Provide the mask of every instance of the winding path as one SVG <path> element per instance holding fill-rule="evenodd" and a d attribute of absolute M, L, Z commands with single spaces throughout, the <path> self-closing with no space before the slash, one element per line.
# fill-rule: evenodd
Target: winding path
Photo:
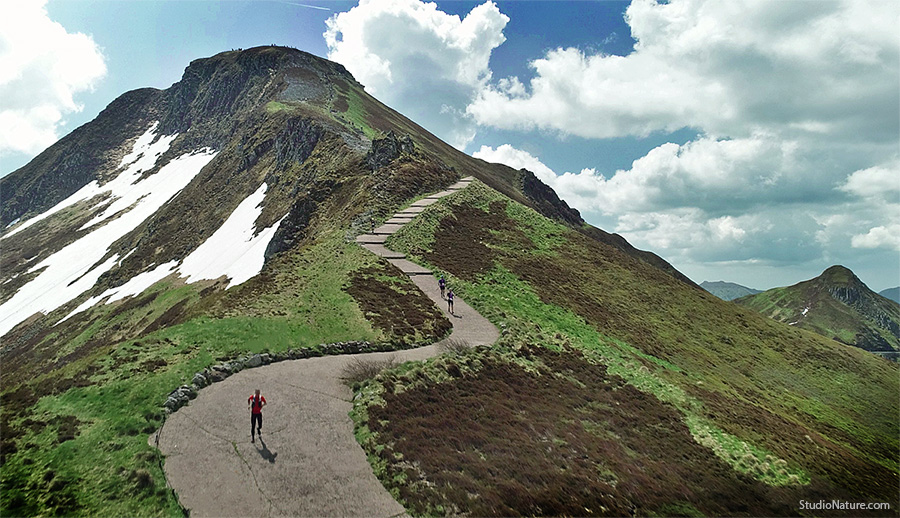
<path fill-rule="evenodd" d="M 346 516 L 391 517 L 405 515 L 404 508 L 391 497 L 374 475 L 365 454 L 354 438 L 350 413 L 352 393 L 339 379 L 346 364 L 359 358 L 396 357 L 399 361 L 422 360 L 439 354 L 439 343 L 404 351 L 331 356 L 281 362 L 240 372 L 201 390 L 194 401 L 169 416 L 155 439 L 166 459 L 164 468 L 168 482 L 192 516 Z M 431 271 L 405 259 L 403 254 L 384 248 L 384 240 L 436 200 L 466 187 L 473 180 L 469 176 L 442 192 L 427 197 L 395 215 L 372 233 L 356 238 L 361 245 L 396 265 L 446 313 L 446 309 Z M 451 337 L 474 345 L 491 344 L 498 338 L 497 328 L 457 297 Z M 264 412 L 263 436 L 250 443 L 246 398 L 258 387 L 269 403 Z"/>

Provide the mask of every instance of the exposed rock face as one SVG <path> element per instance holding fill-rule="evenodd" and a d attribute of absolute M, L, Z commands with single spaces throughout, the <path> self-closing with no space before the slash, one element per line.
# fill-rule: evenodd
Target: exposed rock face
<path fill-rule="evenodd" d="M 306 230 L 320 203 L 331 195 L 334 185 L 334 181 L 324 180 L 302 194 L 295 194 L 295 201 L 288 213 L 282 220 L 275 234 L 266 249 L 265 256 L 267 260 L 275 254 L 288 250 L 306 236 Z"/>
<path fill-rule="evenodd" d="M 280 170 L 290 165 L 303 163 L 310 155 L 324 133 L 324 129 L 319 125 L 307 119 L 298 118 L 287 121 L 284 128 L 275 139 L 274 144 L 276 163 Z"/>
<path fill-rule="evenodd" d="M 548 186 L 541 181 L 531 172 L 525 169 L 520 170 L 523 193 L 534 202 L 540 212 L 552 218 L 566 223 L 573 226 L 579 227 L 583 225 L 584 221 L 577 210 L 568 206 L 566 202 L 560 199 L 553 189 Z"/>
<path fill-rule="evenodd" d="M 397 137 L 393 131 L 389 131 L 385 138 L 379 139 L 374 139 L 370 150 L 366 157 L 366 164 L 373 170 L 383 167 L 387 165 L 404 154 L 415 154 L 415 146 L 410 136 Z"/>

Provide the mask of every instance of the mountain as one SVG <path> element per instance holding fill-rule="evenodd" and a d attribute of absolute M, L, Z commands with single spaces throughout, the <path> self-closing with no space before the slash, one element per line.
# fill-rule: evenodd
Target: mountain
<path fill-rule="evenodd" d="M 724 281 L 704 281 L 699 286 L 716 296 L 724 300 L 729 301 L 743 296 L 761 293 L 761 290 L 752 289 L 738 284 Z"/>
<path fill-rule="evenodd" d="M 900 287 L 895 287 L 893 288 L 889 288 L 879 292 L 879 295 L 895 302 L 900 303 Z"/>
<path fill-rule="evenodd" d="M 664 260 L 588 224 L 531 173 L 467 157 L 372 97 L 342 66 L 294 49 L 264 46 L 191 61 L 180 81 L 166 90 L 142 89 L 123 94 L 100 114 L 0 181 L 0 360 L 3 370 L 0 404 L 0 509 L 3 515 L 184 515 L 177 498 L 166 484 L 160 454 L 146 440 L 165 420 L 169 393 L 196 394 L 197 373 L 253 354 L 272 360 L 356 350 L 391 350 L 427 344 L 447 335 L 451 323 L 404 273 L 353 241 L 423 195 L 445 189 L 463 176 L 475 176 L 472 185 L 435 203 L 393 237 L 392 247 L 448 276 L 455 291 L 502 331 L 497 345 L 457 352 L 380 374 L 353 397 L 357 436 L 383 483 L 416 514 L 646 514 L 767 515 L 798 514 L 797 502 L 830 499 L 897 502 L 898 365 L 800 329 L 790 328 L 704 292 Z M 222 443 L 239 452 L 234 437 Z"/>
<path fill-rule="evenodd" d="M 738 304 L 758 311 L 767 316 L 790 325 L 809 330 L 843 343 L 871 351 L 900 351 L 900 305 L 872 291 L 849 269 L 839 265 L 828 268 L 819 277 L 788 287 L 776 288 L 734 300 Z"/>

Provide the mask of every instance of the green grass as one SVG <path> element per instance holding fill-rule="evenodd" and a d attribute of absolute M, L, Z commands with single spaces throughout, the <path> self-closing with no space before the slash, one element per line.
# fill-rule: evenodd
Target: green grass
<path fill-rule="evenodd" d="M 227 358 L 258 352 L 276 352 L 294 348 L 346 340 L 389 341 L 394 337 L 374 329 L 345 288 L 354 272 L 380 264 L 377 258 L 354 243 L 345 242 L 340 231 L 326 233 L 301 253 L 281 257 L 267 274 L 214 296 L 197 315 L 183 322 L 136 338 L 111 343 L 38 377 L 38 382 L 72 378 L 76 386 L 41 397 L 25 414 L 6 422 L 22 434 L 14 442 L 18 452 L 8 457 L 0 475 L 4 489 L 0 498 L 3 514 L 43 514 L 127 516 L 171 516 L 182 515 L 174 496 L 166 487 L 157 452 L 147 445 L 147 436 L 162 424 L 162 404 L 170 391 L 190 381 L 194 373 Z M 91 322 L 58 356 L 79 352 L 112 327 L 126 328 L 138 321 L 151 322 L 179 301 L 198 301 L 200 285 L 174 286 L 164 281 L 147 292 L 158 294 L 150 303 L 119 312 L 116 304 L 94 308 L 82 317 Z M 415 289 L 409 279 L 384 278 L 402 291 Z M 7 377 L 4 381 L 5 398 L 16 385 Z M 72 435 L 61 442 L 62 435 Z"/>
<path fill-rule="evenodd" d="M 367 112 L 363 101 L 361 97 L 362 93 L 358 91 L 358 86 L 347 84 L 346 90 L 338 90 L 347 99 L 348 109 L 340 116 L 360 130 L 371 140 L 380 136 L 381 132 L 371 127 L 369 123 L 369 116 Z"/>
<path fill-rule="evenodd" d="M 283 112 L 291 112 L 295 111 L 295 108 L 286 103 L 275 101 L 269 101 L 265 106 L 266 112 L 270 114 L 274 113 Z"/>
<path fill-rule="evenodd" d="M 895 366 L 864 353 L 758 317 L 679 282 L 660 271 L 553 223 L 476 182 L 465 190 L 432 206 L 388 241 L 389 246 L 445 275 L 461 296 L 502 330 L 499 346 L 512 351 L 524 344 L 538 344 L 554 350 L 573 347 L 638 389 L 678 409 L 693 438 L 734 469 L 773 486 L 832 485 L 859 495 L 874 495 L 897 480 L 898 462 L 896 437 L 898 378 Z M 457 248 L 468 240 L 480 241 L 479 253 L 494 266 L 488 269 L 470 267 L 472 254 Z M 459 215 L 476 220 L 465 225 Z M 507 219 L 498 218 L 498 206 Z"/>

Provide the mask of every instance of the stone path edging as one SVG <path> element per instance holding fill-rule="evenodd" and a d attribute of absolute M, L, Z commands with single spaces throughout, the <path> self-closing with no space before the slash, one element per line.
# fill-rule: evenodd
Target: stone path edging
<path fill-rule="evenodd" d="M 375 477 L 363 451 L 353 436 L 353 424 L 349 417 L 352 394 L 340 377 L 345 366 L 354 360 L 394 357 L 400 361 L 423 360 L 440 354 L 441 342 L 428 346 L 392 352 L 372 352 L 294 359 L 270 356 L 265 367 L 236 369 L 225 379 L 196 392 L 196 398 L 169 416 L 160 430 L 151 439 L 165 456 L 164 468 L 168 482 L 192 516 L 337 516 L 396 517 L 406 513 Z M 446 314 L 446 306 L 431 272 L 383 246 L 384 240 L 406 223 L 391 223 L 378 228 L 375 233 L 357 237 L 359 244 L 396 265 Z M 500 336 L 493 325 L 457 296 L 454 315 L 448 315 L 454 327 L 448 340 L 461 340 L 473 345 L 491 344 Z M 264 410 L 263 435 L 254 443 L 249 442 L 249 415 L 244 400 L 258 387 L 270 403 Z M 393 218 L 410 220 L 428 205 L 463 188 L 471 182 L 471 176 L 398 212 Z M 266 357 L 255 355 L 243 359 L 256 363 L 265 364 Z"/>

